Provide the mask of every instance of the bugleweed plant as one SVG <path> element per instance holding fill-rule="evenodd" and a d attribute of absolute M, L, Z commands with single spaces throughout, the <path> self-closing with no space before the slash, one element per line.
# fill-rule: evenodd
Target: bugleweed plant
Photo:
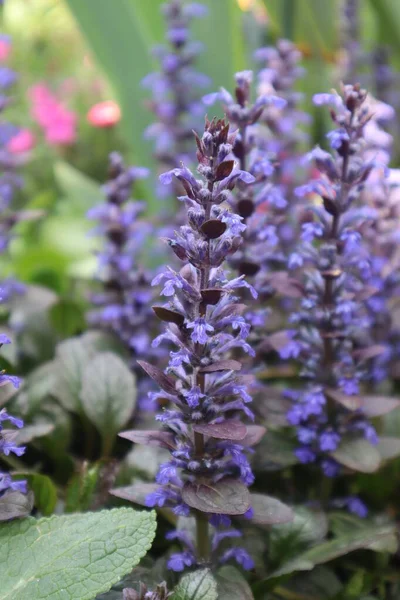
<path fill-rule="evenodd" d="M 101 187 L 76 170 L 75 153 L 81 151 L 79 112 L 76 144 L 58 156 L 54 171 L 58 189 L 29 198 L 35 176 L 42 182 L 42 153 L 29 147 L 30 171 L 24 172 L 28 149 L 18 150 L 15 127 L 0 121 L 0 268 L 1 325 L 0 418 L 0 600 L 399 600 L 400 588 L 398 575 L 399 379 L 400 340 L 399 171 L 390 167 L 395 161 L 394 110 L 355 83 L 362 52 L 360 2 L 345 2 L 346 33 L 338 70 L 346 68 L 345 84 L 333 83 L 340 90 L 314 95 L 312 111 L 306 69 L 310 48 L 287 39 L 272 40 L 276 29 L 252 39 L 270 44 L 239 57 L 227 46 L 214 59 L 242 69 L 211 85 L 202 45 L 191 40 L 205 29 L 213 46 L 237 14 L 235 0 L 199 3 L 170 0 L 162 8 L 164 35 L 152 21 L 153 2 L 97 3 L 99 14 L 111 9 L 107 54 L 114 43 L 114 17 L 121 9 L 126 18 L 116 48 L 125 47 L 128 25 L 140 22 L 140 39 L 131 64 L 139 94 L 142 86 L 149 88 L 152 96 L 143 101 L 154 115 L 143 136 L 154 140 L 153 168 L 130 167 L 124 151 L 110 152 L 107 183 Z M 9 38 L 0 36 L 0 112 L 16 115 L 8 95 L 18 78 L 9 64 Z M 119 136 L 109 134 L 119 119 L 119 105 L 110 101 L 97 138 L 108 152 Z M 97 44 L 103 24 L 91 10 L 92 1 L 68 1 L 76 15 L 83 9 Z M 153 67 L 139 54 L 148 34 L 150 47 L 162 36 L 167 42 L 152 51 L 158 70 L 139 81 Z M 145 139 L 133 139 L 132 156 L 145 165 Z M 122 102 L 122 129 L 139 118 Z M 247 13 L 247 23 L 258 29 L 263 21 Z M 20 223 L 38 215 L 37 208 L 47 211 L 37 223 Z M 274 3 L 266 2 L 270 23 L 275 23 Z M 112 82 L 118 87 L 124 61 L 118 58 L 119 75 Z M 77 214 L 86 217 L 81 238 Z M 42 82 L 42 89 L 52 90 L 52 82 Z M 215 30 L 222 15 L 224 31 Z M 334 126 L 326 135 L 328 118 Z M 73 258 L 65 260 L 64 246 Z"/>

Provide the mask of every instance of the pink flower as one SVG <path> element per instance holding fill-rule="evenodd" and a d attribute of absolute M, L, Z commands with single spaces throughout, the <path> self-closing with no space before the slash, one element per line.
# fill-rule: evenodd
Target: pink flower
<path fill-rule="evenodd" d="M 113 127 L 120 121 L 121 115 L 120 107 L 116 102 L 112 101 L 106 101 L 94 105 L 88 112 L 87 117 L 88 122 L 92 125 L 96 127 L 103 128 Z"/>
<path fill-rule="evenodd" d="M 28 129 L 21 129 L 17 134 L 10 139 L 7 145 L 7 149 L 10 153 L 15 154 L 19 154 L 27 152 L 31 150 L 34 146 L 36 142 L 35 138 L 32 132 Z"/>
<path fill-rule="evenodd" d="M 11 50 L 11 42 L 9 36 L 8 36 L 4 34 L 0 34 L 0 61 L 3 62 L 7 60 L 10 54 Z"/>
<path fill-rule="evenodd" d="M 46 141 L 52 145 L 69 145 L 75 142 L 76 138 L 76 114 L 63 106 L 45 84 L 38 84 L 31 88 L 29 93 L 32 104 L 32 116 L 44 130 Z"/>
<path fill-rule="evenodd" d="M 67 120 L 59 120 L 49 126 L 46 130 L 45 135 L 47 142 L 51 145 L 69 145 L 73 144 L 76 138 L 76 134 L 75 121 L 71 122 Z"/>

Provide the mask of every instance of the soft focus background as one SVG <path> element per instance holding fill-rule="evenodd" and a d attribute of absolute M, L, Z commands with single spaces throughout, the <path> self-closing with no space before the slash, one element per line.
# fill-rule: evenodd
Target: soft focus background
<path fill-rule="evenodd" d="M 163 0 L 116 0 L 9 0 L 3 10 L 3 31 L 12 37 L 12 46 L 6 60 L 20 76 L 14 91 L 15 102 L 8 111 L 9 120 L 28 131 L 25 141 L 32 146 L 30 159 L 24 170 L 26 183 L 23 189 L 21 203 L 28 208 L 40 208 L 46 210 L 47 218 L 39 223 L 24 225 L 24 236 L 20 236 L 12 247 L 13 265 L 6 264 L 23 281 L 39 282 L 64 293 L 72 281 L 65 276 L 86 277 L 94 271 L 93 241 L 85 235 L 90 224 L 82 217 L 98 198 L 98 182 L 104 181 L 108 154 L 112 150 L 120 150 L 128 161 L 154 168 L 151 143 L 143 140 L 143 130 L 153 117 L 146 107 L 148 92 L 141 85 L 142 78 L 157 66 L 150 49 L 164 38 L 160 6 Z M 194 22 L 194 38 L 205 42 L 205 50 L 200 58 L 199 69 L 211 77 L 214 90 L 221 85 L 232 90 L 232 73 L 252 66 L 253 49 L 284 36 L 294 40 L 303 53 L 306 73 L 300 84 L 307 110 L 314 113 L 312 136 L 315 141 L 321 140 L 325 125 L 321 120 L 321 111 L 315 111 L 311 103 L 312 94 L 337 86 L 343 72 L 343 5 L 337 0 L 205 0 L 210 15 Z M 396 0 L 363 0 L 359 31 L 362 47 L 353 50 L 360 54 L 358 72 L 375 95 L 391 95 L 389 100 L 396 106 L 398 99 L 396 71 L 400 64 L 400 17 Z M 43 94 L 52 95 L 48 101 L 58 104 L 58 120 L 52 130 L 42 125 L 37 107 L 43 100 Z M 376 89 L 376 63 L 382 55 L 390 57 L 391 89 Z M 154 197 L 152 180 L 146 184 L 149 211 L 156 215 L 160 210 L 160 201 Z M 87 114 L 93 106 L 104 101 L 111 102 L 103 112 Z"/>

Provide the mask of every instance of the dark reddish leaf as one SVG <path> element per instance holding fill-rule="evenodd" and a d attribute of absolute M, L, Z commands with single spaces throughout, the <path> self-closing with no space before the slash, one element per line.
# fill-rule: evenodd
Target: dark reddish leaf
<path fill-rule="evenodd" d="M 212 305 L 216 305 L 219 301 L 224 290 L 223 289 L 215 288 L 211 288 L 207 289 L 201 290 L 201 294 L 203 302 L 206 304 Z"/>
<path fill-rule="evenodd" d="M 186 260 L 188 257 L 187 253 L 184 247 L 175 241 L 176 240 L 166 239 L 167 243 L 171 248 L 177 257 L 181 260 Z"/>
<path fill-rule="evenodd" d="M 130 430 L 119 433 L 119 437 L 121 437 L 135 443 L 145 445 L 151 446 L 162 447 L 169 449 L 175 447 L 174 442 L 174 435 L 168 432 L 153 430 L 155 431 L 143 430 Z"/>
<path fill-rule="evenodd" d="M 259 443 L 267 431 L 265 427 L 257 425 L 247 425 L 247 431 L 246 436 L 240 441 L 243 446 L 249 447 L 253 446 Z"/>
<path fill-rule="evenodd" d="M 380 355 L 385 351 L 385 346 L 376 344 L 371 346 L 367 348 L 358 349 L 353 352 L 354 357 L 360 360 L 367 360 L 376 357 Z"/>
<path fill-rule="evenodd" d="M 193 134 L 195 138 L 197 148 L 200 153 L 203 154 L 205 153 L 205 149 L 203 144 L 199 136 L 195 130 L 192 130 Z"/>
<path fill-rule="evenodd" d="M 246 99 L 246 94 L 244 90 L 240 87 L 236 87 L 235 90 L 235 95 L 238 103 L 243 107 L 245 104 L 247 97 Z"/>
<path fill-rule="evenodd" d="M 160 387 L 166 392 L 170 394 L 176 395 L 175 384 L 174 379 L 167 375 L 161 370 L 159 368 L 144 361 L 137 361 L 138 363 L 143 369 L 153 380 L 157 382 Z"/>
<path fill-rule="evenodd" d="M 111 489 L 110 492 L 112 495 L 131 502 L 142 505 L 142 506 L 146 506 L 146 497 L 150 494 L 158 490 L 160 486 L 156 484 L 150 483 L 144 483 L 141 482 L 128 486 Z"/>
<path fill-rule="evenodd" d="M 18 518 L 23 518 L 30 514 L 33 507 L 33 501 L 34 497 L 32 491 L 27 494 L 23 494 L 17 491 L 9 491 L 0 496 L 0 522 Z"/>
<path fill-rule="evenodd" d="M 249 217 L 253 214 L 255 207 L 254 202 L 250 199 L 243 199 L 238 202 L 237 206 L 237 210 L 240 216 L 244 218 L 248 218 Z"/>
<path fill-rule="evenodd" d="M 209 239 L 214 239 L 218 238 L 225 232 L 227 227 L 225 223 L 217 219 L 211 219 L 204 222 L 200 228 L 201 232 Z"/>
<path fill-rule="evenodd" d="M 382 396 L 369 395 L 361 397 L 362 407 L 363 413 L 370 417 L 375 417 L 383 415 L 389 413 L 400 406 L 400 401 L 394 398 L 390 397 Z"/>
<path fill-rule="evenodd" d="M 236 371 L 240 371 L 243 365 L 238 361 L 231 359 L 227 359 L 225 360 L 221 360 L 214 363 L 201 368 L 200 371 L 202 373 L 209 373 L 229 370 Z"/>
<path fill-rule="evenodd" d="M 251 506 L 254 512 L 254 515 L 251 520 L 253 523 L 261 525 L 268 525 L 285 523 L 293 521 L 294 515 L 291 508 L 275 498 L 259 494 L 250 494 L 250 500 Z"/>
<path fill-rule="evenodd" d="M 337 215 L 338 213 L 338 207 L 337 202 L 328 197 L 323 197 L 323 204 L 326 211 L 333 216 Z"/>
<path fill-rule="evenodd" d="M 216 180 L 218 181 L 224 179 L 230 175 L 233 169 L 235 164 L 235 160 L 228 160 L 219 164 L 216 171 Z"/>
<path fill-rule="evenodd" d="M 249 261 L 241 261 L 238 268 L 240 275 L 242 275 L 253 276 L 257 274 L 260 269 L 260 265 L 256 263 Z"/>
<path fill-rule="evenodd" d="M 178 325 L 178 326 L 182 326 L 184 319 L 183 315 L 179 313 L 163 307 L 159 306 L 153 306 L 152 308 L 158 318 L 163 321 L 168 322 L 172 322 Z"/>
<path fill-rule="evenodd" d="M 194 426 L 193 428 L 195 432 L 201 433 L 207 436 L 219 439 L 234 440 L 243 440 L 247 433 L 247 427 L 238 421 L 229 420 L 216 424 L 199 424 Z"/>
<path fill-rule="evenodd" d="M 182 490 L 182 500 L 191 507 L 203 512 L 208 513 L 234 515 L 243 515 L 250 507 L 250 495 L 246 486 L 242 483 L 233 479 L 225 479 L 215 483 L 198 483 L 186 482 Z"/>
<path fill-rule="evenodd" d="M 338 390 L 333 389 L 329 388 L 325 388 L 325 393 L 328 397 L 350 410 L 356 410 L 360 408 L 362 404 L 362 400 L 361 397 L 353 395 L 347 395 Z"/>

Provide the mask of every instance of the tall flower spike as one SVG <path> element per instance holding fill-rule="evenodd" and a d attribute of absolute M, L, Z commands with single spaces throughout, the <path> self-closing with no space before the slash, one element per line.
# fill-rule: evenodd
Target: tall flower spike
<path fill-rule="evenodd" d="M 354 84 L 359 75 L 359 71 L 363 58 L 361 53 L 360 34 L 360 0 L 344 0 L 342 5 L 341 26 L 341 30 L 342 44 L 344 52 L 343 78 L 346 83 Z"/>
<path fill-rule="evenodd" d="M 266 126 L 255 142 L 260 156 L 269 156 L 274 165 L 274 170 L 263 192 L 269 226 L 275 228 L 276 245 L 264 259 L 257 289 L 263 294 L 269 295 L 273 291 L 281 292 L 282 283 L 281 278 L 286 276 L 287 259 L 298 236 L 299 223 L 301 219 L 301 202 L 294 192 L 295 187 L 304 181 L 304 158 L 301 147 L 309 138 L 304 129 L 310 124 L 310 116 L 299 108 L 303 95 L 296 90 L 296 84 L 303 75 L 304 70 L 300 63 L 302 55 L 293 43 L 281 38 L 274 47 L 261 48 L 255 52 L 255 59 L 263 65 L 258 75 L 258 92 L 260 96 L 277 95 L 286 102 L 281 106 L 272 103 L 266 104 L 259 121 Z M 271 277 L 260 277 L 269 270 Z M 280 272 L 277 277 L 271 276 L 276 271 Z"/>
<path fill-rule="evenodd" d="M 203 111 L 200 90 L 209 85 L 209 78 L 195 70 L 195 62 L 202 49 L 201 44 L 190 40 L 190 23 L 193 18 L 206 16 L 206 7 L 197 3 L 185 4 L 183 0 L 171 0 L 162 6 L 167 28 L 166 35 L 168 46 L 156 46 L 153 51 L 160 64 L 160 71 L 149 74 L 143 81 L 144 86 L 151 89 L 153 97 L 148 104 L 157 121 L 148 127 L 144 136 L 155 140 L 155 156 L 163 169 L 175 167 L 179 167 L 180 163 L 190 164 L 195 161 L 195 155 L 192 149 L 192 129 L 200 130 Z M 173 188 L 162 186 L 159 191 L 162 194 L 173 193 Z"/>
<path fill-rule="evenodd" d="M 10 152 L 9 143 L 18 134 L 18 128 L 4 119 L 4 111 L 12 101 L 6 94 L 18 79 L 16 73 L 7 66 L 3 65 L 0 68 L 0 253 L 6 252 L 14 235 L 13 229 L 18 222 L 35 216 L 35 212 L 15 212 L 12 206 L 15 195 L 22 185 L 22 179 L 17 171 L 21 158 Z M 25 287 L 20 283 L 12 278 L 1 281 L 2 301 L 7 302 L 13 295 L 23 293 Z"/>
<path fill-rule="evenodd" d="M 239 214 L 243 220 L 243 243 L 240 248 L 230 260 L 232 266 L 238 271 L 239 275 L 254 277 L 253 282 L 256 289 L 261 288 L 260 282 L 263 278 L 259 272 L 263 264 L 266 264 L 277 243 L 276 232 L 274 225 L 270 225 L 266 210 L 262 210 L 268 200 L 272 187 L 270 180 L 274 168 L 268 152 L 263 152 L 260 147 L 264 128 L 259 126 L 259 121 L 266 107 L 271 106 L 279 110 L 285 107 L 287 101 L 270 93 L 259 96 L 252 104 L 251 95 L 253 75 L 252 71 L 244 71 L 235 74 L 236 86 L 234 96 L 222 88 L 220 92 L 206 95 L 203 99 L 204 103 L 208 105 L 218 100 L 222 103 L 224 111 L 234 129 L 238 131 L 233 148 L 233 155 L 237 159 L 241 169 L 246 169 L 254 176 L 254 183 L 249 185 L 239 181 L 231 201 L 233 211 Z"/>
<path fill-rule="evenodd" d="M 26 516 L 21 510 L 22 506 L 18 496 L 27 493 L 27 482 L 24 480 L 14 480 L 9 473 L 0 470 L 0 521 L 7 520 L 16 516 Z M 14 454 L 20 457 L 25 451 L 25 447 L 19 446 L 15 439 L 16 430 L 5 428 L 5 425 L 11 425 L 19 429 L 23 427 L 23 421 L 9 414 L 5 408 L 0 410 L 0 454 L 7 456 Z M 17 389 L 19 386 L 19 379 L 2 371 L 0 374 L 0 386 L 10 383 Z M 2 503 L 5 502 L 10 506 L 14 504 L 20 505 L 16 511 L 9 510 L 2 512 Z M 0 347 L 5 344 L 9 344 L 11 340 L 5 335 L 0 333 Z M 29 514 L 29 502 L 27 502 L 27 511 Z"/>
<path fill-rule="evenodd" d="M 186 167 L 176 168 L 160 176 L 162 183 L 169 185 L 174 177 L 178 178 L 187 193 L 181 199 L 187 205 L 187 221 L 168 243 L 184 265 L 178 273 L 170 268 L 155 278 L 154 284 L 163 284 L 162 294 L 168 298 L 168 303 L 153 308 L 157 315 L 167 324 L 165 332 L 154 343 L 159 344 L 162 338 L 172 345 L 169 365 L 164 372 L 143 361 L 141 366 L 162 389 L 156 396 L 169 401 L 172 406 L 156 417 L 164 429 L 153 432 L 127 432 L 121 435 L 137 443 L 151 443 L 168 448 L 171 453 L 170 461 L 161 465 L 156 479 L 159 486 L 147 498 L 146 505 L 167 507 L 180 516 L 194 516 L 196 520 L 196 540 L 192 540 L 185 531 L 175 531 L 168 535 L 168 539 L 176 539 L 184 545 L 185 552 L 171 555 L 169 566 L 178 572 L 196 563 L 205 564 L 218 559 L 223 562 L 235 559 L 246 568 L 252 568 L 253 562 L 243 548 L 235 547 L 220 555 L 219 544 L 223 539 L 241 535 L 230 529 L 232 515 L 252 517 L 251 504 L 248 487 L 254 481 L 247 455 L 263 433 L 263 427 L 244 425 L 243 420 L 252 420 L 253 415 L 249 407 L 251 399 L 246 389 L 249 377 L 240 374 L 241 363 L 228 357 L 233 349 L 253 353 L 246 340 L 250 329 L 242 315 L 245 305 L 237 303 L 235 291 L 245 286 L 255 296 L 255 290 L 241 277 L 229 279 L 223 268 L 225 260 L 241 246 L 241 217 L 230 211 L 225 205 L 238 181 L 251 184 L 255 178 L 228 158 L 235 140 L 235 133 L 229 133 L 229 124 L 222 120 L 206 121 L 204 134 L 200 139 L 196 134 L 199 179 Z M 211 542 L 210 524 L 222 530 L 217 530 Z"/>
<path fill-rule="evenodd" d="M 110 156 L 109 181 L 104 185 L 105 202 L 89 210 L 88 218 L 99 222 L 93 233 L 104 238 L 104 247 L 98 254 L 99 274 L 104 287 L 103 291 L 92 296 L 92 302 L 99 308 L 90 312 L 88 318 L 90 324 L 107 329 L 115 333 L 131 352 L 133 370 L 137 370 L 137 357 L 153 358 L 160 353 L 151 347 L 151 323 L 156 321 L 151 308 L 152 294 L 151 283 L 152 275 L 138 261 L 139 255 L 152 231 L 152 226 L 138 217 L 144 208 L 144 203 L 131 200 L 132 187 L 137 180 L 148 175 L 147 169 L 136 167 L 126 167 L 121 156 L 113 152 Z M 142 377 L 139 386 L 139 398 L 140 406 L 145 408 L 147 404 L 147 384 Z"/>
<path fill-rule="evenodd" d="M 330 104 L 332 119 L 336 127 L 328 136 L 332 151 L 328 153 L 317 147 L 309 156 L 320 172 L 321 177 L 296 190 L 300 196 L 322 196 L 322 207 L 311 200 L 308 207 L 309 219 L 302 227 L 302 242 L 291 256 L 289 264 L 297 273 L 303 294 L 300 309 L 290 316 L 293 327 L 291 345 L 295 349 L 302 368 L 301 373 L 308 385 L 300 391 L 294 389 L 287 393 L 294 403 L 288 414 L 288 422 L 296 427 L 299 444 L 296 454 L 301 463 L 318 461 L 327 477 L 339 474 L 343 453 L 335 453 L 342 442 L 360 437 L 375 445 L 378 440 L 376 432 L 363 411 L 360 389 L 368 374 L 371 320 L 365 299 L 373 293 L 373 286 L 368 284 L 371 273 L 371 257 L 361 232 L 375 216 L 375 211 L 359 205 L 360 192 L 376 165 L 373 160 L 363 161 L 364 130 L 371 116 L 365 102 L 367 93 L 357 85 L 344 86 L 342 96 L 335 94 L 319 94 L 314 97 L 315 105 Z"/>

